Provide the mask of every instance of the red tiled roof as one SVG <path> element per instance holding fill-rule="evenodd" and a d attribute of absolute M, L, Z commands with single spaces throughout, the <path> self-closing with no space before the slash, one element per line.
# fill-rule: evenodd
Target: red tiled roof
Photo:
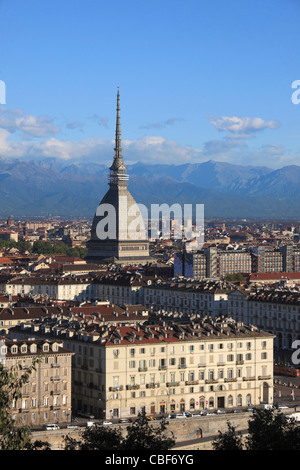
<path fill-rule="evenodd" d="M 300 280 L 300 272 L 279 272 L 275 273 L 271 272 L 272 273 L 252 273 L 250 276 L 250 281 L 257 280 Z"/>
<path fill-rule="evenodd" d="M 0 257 L 0 264 L 9 264 L 13 262 L 11 259 L 7 258 Z"/>

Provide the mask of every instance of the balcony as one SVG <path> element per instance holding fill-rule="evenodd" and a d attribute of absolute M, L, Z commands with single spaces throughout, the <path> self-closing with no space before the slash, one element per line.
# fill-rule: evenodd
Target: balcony
<path fill-rule="evenodd" d="M 187 380 L 189 381 L 185 381 L 185 385 L 195 385 L 199 384 L 199 380 Z"/>
<path fill-rule="evenodd" d="M 136 390 L 140 389 L 140 385 L 126 385 L 126 390 Z"/>
<path fill-rule="evenodd" d="M 207 384 L 214 384 L 219 382 L 219 380 L 217 379 L 206 379 L 205 382 Z"/>
<path fill-rule="evenodd" d="M 258 380 L 269 380 L 273 377 L 270 375 L 266 375 L 262 376 L 258 376 Z"/>
<path fill-rule="evenodd" d="M 180 386 L 180 382 L 167 382 L 166 385 L 168 387 L 175 387 Z"/>
<path fill-rule="evenodd" d="M 143 367 L 139 367 L 138 370 L 140 372 L 145 372 L 149 369 L 145 366 L 141 366 Z"/>
<path fill-rule="evenodd" d="M 109 391 L 114 392 L 122 391 L 123 389 L 123 385 L 119 385 L 121 386 L 109 387 Z"/>
<path fill-rule="evenodd" d="M 160 386 L 160 383 L 148 383 L 147 385 L 146 383 L 146 388 L 152 389 L 157 388 L 161 387 Z"/>

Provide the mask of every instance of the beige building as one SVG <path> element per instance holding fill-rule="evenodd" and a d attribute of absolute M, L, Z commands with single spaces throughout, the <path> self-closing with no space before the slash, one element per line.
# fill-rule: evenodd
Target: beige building
<path fill-rule="evenodd" d="M 185 314 L 195 314 L 215 316 L 223 315 L 227 313 L 227 301 L 228 295 L 232 290 L 232 284 L 221 281 L 197 281 L 182 278 L 182 279 L 160 282 L 144 287 L 144 305 L 154 311 L 169 312 L 177 312 Z"/>
<path fill-rule="evenodd" d="M 134 416 L 143 409 L 149 414 L 191 411 L 209 409 L 243 407 L 263 403 L 272 403 L 273 397 L 273 336 L 242 324 L 228 319 L 220 321 L 208 321 L 192 322 L 187 325 L 170 324 L 166 326 L 156 325 L 146 326 L 128 331 L 120 329 L 115 338 L 106 343 L 106 364 L 110 365 L 106 371 L 106 415 L 127 417 Z"/>
<path fill-rule="evenodd" d="M 59 341 L 37 340 L 39 339 L 25 340 L 9 339 L 4 337 L 0 337 L 1 361 L 7 369 L 21 365 L 23 370 L 31 367 L 34 360 L 38 359 L 38 363 L 35 367 L 36 370 L 32 370 L 27 383 L 23 385 L 21 393 L 21 398 L 14 400 L 11 411 L 13 416 L 17 423 L 23 426 L 39 427 L 46 424 L 67 423 L 71 421 L 71 370 L 72 352 L 65 349 Z M 22 375 L 22 369 L 18 372 Z"/>
<path fill-rule="evenodd" d="M 161 322 L 157 324 L 141 323 L 120 325 L 117 321 L 110 324 L 93 324 L 89 322 L 78 325 L 64 324 L 63 329 L 58 330 L 54 324 L 47 329 L 41 325 L 39 331 L 35 325 L 34 334 L 57 336 L 64 342 L 64 346 L 74 352 L 73 370 L 72 407 L 74 411 L 110 419 L 137 416 L 142 409 L 148 414 L 153 414 L 223 408 L 230 409 L 258 405 L 262 403 L 273 403 L 273 336 L 256 328 L 228 318 L 215 318 L 207 317 L 180 324 L 175 321 Z M 33 334 L 28 327 L 27 335 Z"/>
<path fill-rule="evenodd" d="M 262 288 L 245 289 L 241 288 L 237 289 L 228 295 L 228 312 L 235 320 L 253 324 L 274 335 L 275 339 L 274 346 L 280 349 L 292 349 L 292 345 L 294 341 L 299 340 L 300 322 L 300 294 L 298 290 L 291 290 L 269 287 L 260 287 Z"/>

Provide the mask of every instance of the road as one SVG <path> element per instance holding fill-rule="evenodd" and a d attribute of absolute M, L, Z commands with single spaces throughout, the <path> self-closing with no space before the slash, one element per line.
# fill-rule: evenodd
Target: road
<path fill-rule="evenodd" d="M 300 377 L 292 377 L 275 375 L 274 378 L 274 395 L 273 400 L 274 404 L 283 405 L 290 406 L 288 407 L 296 406 L 300 407 Z M 277 383 L 280 381 L 282 383 Z"/>

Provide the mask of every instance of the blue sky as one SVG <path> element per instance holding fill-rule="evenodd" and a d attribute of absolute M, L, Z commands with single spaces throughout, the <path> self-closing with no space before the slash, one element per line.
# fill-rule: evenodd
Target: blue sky
<path fill-rule="evenodd" d="M 300 106 L 292 103 L 292 82 L 300 79 L 300 0 L 149 0 L 50 0 L 0 0 L 0 79 L 6 84 L 6 103 L 0 106 L 0 158 L 40 159 L 53 156 L 67 160 L 110 162 L 113 155 L 117 85 L 120 89 L 122 136 L 125 162 L 168 163 L 178 164 L 215 160 L 238 164 L 261 165 L 276 168 L 291 164 L 300 165 Z"/>

